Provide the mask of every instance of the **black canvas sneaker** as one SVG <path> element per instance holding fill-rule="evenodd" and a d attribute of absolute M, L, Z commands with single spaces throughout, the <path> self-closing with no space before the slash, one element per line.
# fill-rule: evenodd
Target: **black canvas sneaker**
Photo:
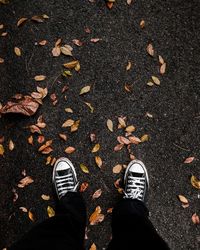
<path fill-rule="evenodd" d="M 68 192 L 76 192 L 78 187 L 78 182 L 76 172 L 74 167 L 71 161 L 67 158 L 61 157 L 63 158 L 59 158 L 55 163 L 53 171 L 53 175 L 52 180 L 59 200 L 63 196 Z"/>
<path fill-rule="evenodd" d="M 137 199 L 144 202 L 146 197 L 147 192 L 149 185 L 149 180 L 147 170 L 144 164 L 144 163 L 139 160 L 132 160 L 128 165 L 125 172 L 124 181 L 125 186 L 124 193 L 125 194 L 124 197 L 125 198 Z"/>

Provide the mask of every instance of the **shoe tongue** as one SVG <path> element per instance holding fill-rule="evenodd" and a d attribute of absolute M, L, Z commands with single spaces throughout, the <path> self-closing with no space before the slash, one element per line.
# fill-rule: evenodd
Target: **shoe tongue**
<path fill-rule="evenodd" d="M 61 170 L 57 171 L 57 174 L 58 176 L 62 176 L 66 175 L 70 173 L 69 169 L 64 169 L 66 170 Z"/>
<path fill-rule="evenodd" d="M 135 173 L 137 172 L 131 172 L 131 176 L 134 177 L 143 177 L 143 173 L 137 173 L 139 172 Z"/>

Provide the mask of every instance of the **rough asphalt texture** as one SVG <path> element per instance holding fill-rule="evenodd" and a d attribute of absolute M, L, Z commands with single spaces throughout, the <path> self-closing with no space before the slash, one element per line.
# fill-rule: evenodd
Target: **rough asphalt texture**
<path fill-rule="evenodd" d="M 80 180 L 89 182 L 89 188 L 84 194 L 87 204 L 89 214 L 100 204 L 105 215 L 108 208 L 113 206 L 120 197 L 113 185 L 114 180 L 121 176 L 112 174 L 112 167 L 118 163 L 128 164 L 129 158 L 125 150 L 116 153 L 112 150 L 117 143 L 116 137 L 123 134 L 121 130 L 116 130 L 118 116 L 127 116 L 129 124 L 135 125 L 137 129 L 135 135 L 140 136 L 146 133 L 150 135 L 150 140 L 135 147 L 134 155 L 145 162 L 150 176 L 150 189 L 148 207 L 151 213 L 151 219 L 158 231 L 173 250 L 186 249 L 200 249 L 200 237 L 199 226 L 193 225 L 191 215 L 200 211 L 198 191 L 191 186 L 189 177 L 193 174 L 199 177 L 199 134 L 200 124 L 199 102 L 200 90 L 199 86 L 200 76 L 199 70 L 200 38 L 199 22 L 200 18 L 200 3 L 196 0 L 185 1 L 175 0 L 164 1 L 158 0 L 135 0 L 129 7 L 124 0 L 118 0 L 112 10 L 107 9 L 104 2 L 99 0 L 94 3 L 84 0 L 49 0 L 43 1 L 11 0 L 9 5 L 0 6 L 0 23 L 4 24 L 9 36 L 0 38 L 0 57 L 5 58 L 5 63 L 0 65 L 0 100 L 3 104 L 16 93 L 28 94 L 35 90 L 37 85 L 48 88 L 49 94 L 56 93 L 59 102 L 55 107 L 48 96 L 35 116 L 29 118 L 17 115 L 5 116 L 0 119 L 0 136 L 5 136 L 5 157 L 0 158 L 1 193 L 0 206 L 0 248 L 8 246 L 18 239 L 35 224 L 18 208 L 22 206 L 32 210 L 38 222 L 47 218 L 47 205 L 55 206 L 53 200 L 43 201 L 40 195 L 49 194 L 52 198 L 51 183 L 52 166 L 45 166 L 45 157 L 37 152 L 38 145 L 35 137 L 35 146 L 28 145 L 27 141 L 30 131 L 24 127 L 35 123 L 39 115 L 43 114 L 47 127 L 43 130 L 46 139 L 53 139 L 54 157 L 65 156 L 64 150 L 67 145 L 75 146 L 77 151 L 69 157 L 75 164 Z M 75 72 L 72 78 L 66 79 L 61 77 L 57 79 L 62 69 L 62 63 L 70 60 L 64 56 L 53 58 L 51 52 L 57 38 L 62 38 L 64 43 L 74 46 L 73 55 L 81 62 L 81 70 L 79 74 Z M 93 241 L 99 250 L 107 247 L 111 234 L 109 214 L 102 223 L 96 226 L 88 226 L 87 250 Z M 60 127 L 67 118 L 81 119 L 80 127 L 77 133 L 70 134 L 66 143 L 59 139 L 58 133 L 68 131 Z M 103 170 L 95 166 L 94 156 L 91 152 L 92 145 L 89 139 L 90 132 L 95 132 L 102 147 L 99 153 L 103 160 Z M 151 42 L 154 46 L 156 53 L 162 55 L 167 63 L 167 73 L 161 77 L 158 72 L 158 60 L 147 55 L 146 46 Z M 22 177 L 21 171 L 25 169 L 35 182 L 24 189 L 17 188 L 19 199 L 14 204 L 12 191 Z M 29 22 L 18 29 L 16 25 L 18 19 L 46 13 L 50 18 L 41 24 Z M 146 84 L 152 75 L 158 75 L 161 81 L 160 87 L 148 87 Z M 190 204 L 189 208 L 183 209 L 177 198 L 177 194 L 184 194 L 189 200 Z M 92 85 L 92 91 L 84 96 L 79 96 L 80 89 L 87 84 Z M 102 197 L 91 202 L 91 196 L 95 190 L 101 188 L 103 192 Z M 113 134 L 107 130 L 106 123 L 108 118 L 114 121 L 115 129 Z M 79 169 L 79 163 L 84 163 L 91 169 L 88 176 Z M 48 77 L 44 82 L 36 83 L 33 78 L 41 73 Z M 11 153 L 6 147 L 10 138 L 15 142 L 15 148 Z M 124 83 L 133 84 L 133 93 L 128 93 L 124 91 Z M 195 161 L 188 165 L 182 163 L 187 156 L 195 156 Z M 22 48 L 22 57 L 17 57 L 13 51 L 14 46 Z M 43 47 L 35 46 L 34 43 L 44 39 L 48 40 L 48 44 Z M 91 114 L 83 101 L 90 102 L 96 110 Z M 72 43 L 72 39 L 79 39 L 85 43 L 81 48 Z M 125 68 L 129 60 L 133 62 L 133 68 L 127 72 Z M 74 110 L 74 114 L 67 114 L 64 110 L 68 106 Z M 143 18 L 146 23 L 145 29 L 141 30 L 139 23 Z M 89 39 L 98 37 L 103 40 L 92 44 Z M 67 84 L 69 88 L 68 92 L 61 94 L 62 87 Z M 87 34 L 84 30 L 85 26 L 91 28 L 91 34 Z M 146 112 L 152 113 L 153 118 L 145 117 Z M 66 94 L 67 100 L 63 99 Z"/>

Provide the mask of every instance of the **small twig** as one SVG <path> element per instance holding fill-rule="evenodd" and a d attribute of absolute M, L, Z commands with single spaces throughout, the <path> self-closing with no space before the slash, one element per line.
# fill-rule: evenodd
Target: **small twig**
<path fill-rule="evenodd" d="M 187 149 L 180 146 L 174 143 L 173 144 L 173 145 L 185 151 L 189 152 L 190 150 L 191 149 Z"/>

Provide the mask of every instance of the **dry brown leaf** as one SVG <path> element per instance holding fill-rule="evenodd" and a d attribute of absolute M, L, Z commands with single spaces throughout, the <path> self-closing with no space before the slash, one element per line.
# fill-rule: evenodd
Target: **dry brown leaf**
<path fill-rule="evenodd" d="M 5 151 L 3 146 L 4 145 L 0 144 L 0 156 L 3 156 Z"/>
<path fill-rule="evenodd" d="M 161 65 L 160 70 L 160 74 L 164 74 L 166 71 L 166 63 L 165 63 Z"/>
<path fill-rule="evenodd" d="M 87 85 L 88 86 L 83 87 L 80 91 L 79 95 L 81 95 L 89 92 L 91 88 L 91 86 Z"/>
<path fill-rule="evenodd" d="M 9 150 L 12 151 L 13 150 L 15 146 L 12 140 L 9 140 Z"/>
<path fill-rule="evenodd" d="M 15 46 L 14 51 L 17 56 L 21 56 L 21 49 L 17 47 L 16 48 Z"/>
<path fill-rule="evenodd" d="M 127 0 L 127 4 L 130 5 L 131 5 L 132 1 L 133 0 Z"/>
<path fill-rule="evenodd" d="M 4 32 L 0 35 L 3 37 L 7 36 L 8 32 Z"/>
<path fill-rule="evenodd" d="M 93 153 L 97 152 L 100 148 L 100 144 L 95 144 L 95 145 L 92 150 L 92 154 Z"/>
<path fill-rule="evenodd" d="M 35 218 L 32 212 L 29 210 L 28 212 L 28 216 L 30 220 L 34 222 L 35 220 Z"/>
<path fill-rule="evenodd" d="M 79 72 L 81 67 L 79 62 L 78 62 L 75 67 L 75 71 Z"/>
<path fill-rule="evenodd" d="M 72 49 L 71 51 L 69 47 L 65 45 L 65 46 L 60 47 L 61 53 L 68 56 L 72 56 L 72 51 L 71 53 Z"/>
<path fill-rule="evenodd" d="M 95 210 L 91 215 L 89 219 L 90 225 L 95 225 L 103 221 L 104 220 L 104 216 L 105 215 L 101 214 L 101 210 L 100 206 L 97 206 L 95 209 Z"/>
<path fill-rule="evenodd" d="M 187 164 L 192 163 L 195 158 L 196 157 L 189 157 L 185 159 L 184 162 L 185 163 Z"/>
<path fill-rule="evenodd" d="M 132 64 L 129 60 L 128 63 L 126 67 L 126 70 L 129 71 L 131 69 L 132 65 Z"/>
<path fill-rule="evenodd" d="M 140 27 L 142 30 L 145 26 L 145 22 L 146 21 L 142 20 L 140 22 Z"/>
<path fill-rule="evenodd" d="M 50 156 L 49 155 L 46 159 L 46 165 L 49 165 L 51 163 L 52 157 Z"/>
<path fill-rule="evenodd" d="M 17 23 L 17 25 L 18 27 L 25 23 L 28 19 L 28 18 L 23 17 L 19 19 Z"/>
<path fill-rule="evenodd" d="M 123 148 L 124 144 L 117 144 L 114 148 L 115 153 L 116 152 L 119 151 Z"/>
<path fill-rule="evenodd" d="M 94 142 L 96 139 L 96 134 L 92 133 L 91 132 L 90 137 L 91 142 Z"/>
<path fill-rule="evenodd" d="M 27 176 L 26 177 L 20 180 L 18 186 L 20 188 L 24 188 L 24 187 L 29 185 L 30 184 L 34 182 L 35 181 L 31 178 L 33 177 Z"/>
<path fill-rule="evenodd" d="M 133 86 L 131 85 L 126 83 L 124 86 L 125 91 L 126 91 L 130 93 L 133 91 Z"/>
<path fill-rule="evenodd" d="M 138 137 L 132 136 L 130 136 L 129 139 L 131 142 L 131 143 L 136 144 L 136 145 L 140 143 L 141 141 Z"/>
<path fill-rule="evenodd" d="M 126 132 L 130 133 L 134 132 L 136 128 L 134 127 L 136 126 L 131 125 L 129 126 L 127 126 L 125 130 Z"/>
<path fill-rule="evenodd" d="M 50 206 L 48 206 L 47 209 L 47 213 L 50 218 L 54 216 L 55 216 L 55 212 L 53 208 Z"/>
<path fill-rule="evenodd" d="M 50 200 L 50 196 L 48 195 L 43 194 L 42 193 L 41 198 L 46 201 Z"/>
<path fill-rule="evenodd" d="M 69 62 L 62 65 L 66 68 L 71 69 L 75 68 L 76 64 L 77 66 L 78 61 L 76 60 Z"/>
<path fill-rule="evenodd" d="M 94 111 L 94 107 L 90 104 L 92 103 L 84 102 L 89 108 L 91 113 L 95 112 Z"/>
<path fill-rule="evenodd" d="M 65 153 L 70 154 L 74 152 L 75 152 L 75 148 L 71 146 L 69 146 L 65 149 Z"/>
<path fill-rule="evenodd" d="M 146 83 L 148 84 L 147 85 L 151 87 L 154 86 L 154 83 L 150 81 Z"/>
<path fill-rule="evenodd" d="M 95 191 L 92 196 L 92 199 L 96 199 L 100 197 L 102 193 L 102 191 L 103 190 L 99 189 Z"/>
<path fill-rule="evenodd" d="M 182 195 L 178 195 L 178 198 L 181 203 L 183 203 L 183 205 L 187 205 L 188 204 L 189 206 L 189 203 L 186 197 Z"/>
<path fill-rule="evenodd" d="M 113 132 L 113 124 L 112 120 L 108 119 L 107 122 L 107 126 L 110 131 Z"/>
<path fill-rule="evenodd" d="M 35 125 L 31 125 L 29 126 L 31 133 L 36 133 L 41 134 L 42 133 L 40 129 Z"/>
<path fill-rule="evenodd" d="M 97 38 L 93 38 L 89 40 L 92 41 L 90 42 L 96 43 L 100 41 L 101 40 L 103 39 Z"/>
<path fill-rule="evenodd" d="M 0 24 L 0 29 L 3 29 L 4 27 L 4 25 L 2 24 Z"/>
<path fill-rule="evenodd" d="M 148 44 L 147 49 L 148 54 L 153 57 L 154 55 L 154 49 L 152 44 L 150 44 L 152 43 Z"/>
<path fill-rule="evenodd" d="M 126 126 L 125 118 L 126 119 L 125 117 L 121 118 L 123 117 L 118 117 L 118 121 L 120 125 L 120 126 L 117 127 L 120 128 L 125 128 Z"/>
<path fill-rule="evenodd" d="M 45 148 L 41 153 L 46 155 L 47 154 L 51 153 L 53 150 L 52 148 L 48 146 L 48 147 Z"/>
<path fill-rule="evenodd" d="M 152 76 L 152 79 L 153 81 L 156 85 L 160 85 L 160 81 L 158 77 L 154 76 Z"/>
<path fill-rule="evenodd" d="M 46 97 L 48 93 L 48 89 L 46 88 L 42 88 L 37 86 L 37 91 L 42 95 L 42 99 Z"/>
<path fill-rule="evenodd" d="M 38 44 L 41 46 L 45 46 L 47 44 L 47 40 L 41 40 Z"/>
<path fill-rule="evenodd" d="M 127 145 L 131 143 L 130 140 L 122 136 L 118 136 L 117 139 L 120 144 L 126 144 Z"/>
<path fill-rule="evenodd" d="M 3 64 L 4 63 L 4 59 L 2 58 L 0 58 L 0 64 Z"/>
<path fill-rule="evenodd" d="M 78 121 L 75 121 L 73 125 L 71 126 L 71 130 L 69 131 L 73 132 L 77 131 L 79 127 L 80 123 L 80 120 L 76 120 Z"/>
<path fill-rule="evenodd" d="M 33 137 L 32 134 L 29 138 L 28 136 L 28 143 L 32 145 L 33 145 Z"/>
<path fill-rule="evenodd" d="M 80 165 L 81 170 L 85 173 L 89 173 L 89 170 L 87 166 L 82 163 Z"/>
<path fill-rule="evenodd" d="M 67 128 L 65 127 L 70 127 L 74 124 L 74 120 L 70 119 L 66 120 L 62 125 L 62 127 Z"/>
<path fill-rule="evenodd" d="M 113 207 L 109 208 L 107 210 L 108 215 L 109 214 L 111 214 L 113 210 Z"/>
<path fill-rule="evenodd" d="M 122 165 L 120 164 L 116 164 L 118 165 L 114 166 L 112 172 L 113 170 L 113 173 L 117 174 L 121 172 L 122 168 Z"/>
<path fill-rule="evenodd" d="M 61 51 L 60 47 L 54 47 L 52 50 L 52 54 L 55 58 L 56 57 L 60 56 L 61 52 Z"/>
<path fill-rule="evenodd" d="M 193 175 L 191 177 L 191 183 L 194 188 L 199 189 L 200 189 L 200 180 L 196 177 Z"/>
<path fill-rule="evenodd" d="M 54 166 L 54 165 L 56 161 L 56 160 L 55 156 L 52 160 L 50 165 L 53 166 Z"/>
<path fill-rule="evenodd" d="M 73 113 L 73 110 L 70 108 L 65 108 L 65 112 L 69 113 Z"/>
<path fill-rule="evenodd" d="M 40 23 L 44 22 L 44 17 L 42 16 L 36 16 L 38 15 L 34 16 L 30 19 L 33 21 Z"/>
<path fill-rule="evenodd" d="M 27 213 L 28 211 L 28 209 L 24 207 L 19 207 L 19 208 L 22 212 Z"/>
<path fill-rule="evenodd" d="M 140 141 L 141 139 L 141 142 L 144 142 L 149 140 L 149 135 L 145 134 L 141 137 Z"/>
<path fill-rule="evenodd" d="M 79 192 L 80 191 L 81 192 L 85 192 L 89 185 L 88 182 L 83 182 L 80 186 Z"/>
<path fill-rule="evenodd" d="M 200 220 L 198 215 L 195 213 L 191 216 L 193 217 L 191 218 L 193 223 L 196 224 L 200 224 Z"/>
<path fill-rule="evenodd" d="M 165 62 L 162 56 L 159 55 L 159 62 L 161 65 L 165 63 Z"/>
<path fill-rule="evenodd" d="M 49 141 L 45 141 L 47 142 L 41 146 L 40 147 L 38 150 L 40 152 L 44 150 L 44 149 L 48 147 L 52 144 L 53 140 L 47 140 Z"/>
<path fill-rule="evenodd" d="M 110 9 L 112 9 L 114 3 L 112 2 L 106 2 L 106 6 Z"/>
<path fill-rule="evenodd" d="M 42 81 L 46 79 L 46 76 L 42 75 L 37 75 L 34 77 L 35 81 Z"/>
<path fill-rule="evenodd" d="M 72 41 L 75 45 L 80 46 L 84 45 L 83 44 L 83 42 L 81 42 L 81 41 L 77 39 L 73 39 Z"/>
<path fill-rule="evenodd" d="M 97 248 L 94 242 L 90 247 L 90 249 L 88 250 L 97 250 Z"/>
<path fill-rule="evenodd" d="M 98 167 L 101 168 L 103 163 L 101 157 L 99 156 L 95 156 L 95 161 Z"/>
<path fill-rule="evenodd" d="M 59 137 L 65 141 L 67 141 L 67 135 L 62 133 L 59 133 Z"/>
<path fill-rule="evenodd" d="M 22 114 L 28 116 L 32 116 L 37 110 L 39 106 L 38 102 L 37 102 L 30 96 L 24 96 L 21 100 L 9 101 L 7 103 L 0 111 L 0 113 L 4 114 L 9 113 L 17 113 Z"/>

